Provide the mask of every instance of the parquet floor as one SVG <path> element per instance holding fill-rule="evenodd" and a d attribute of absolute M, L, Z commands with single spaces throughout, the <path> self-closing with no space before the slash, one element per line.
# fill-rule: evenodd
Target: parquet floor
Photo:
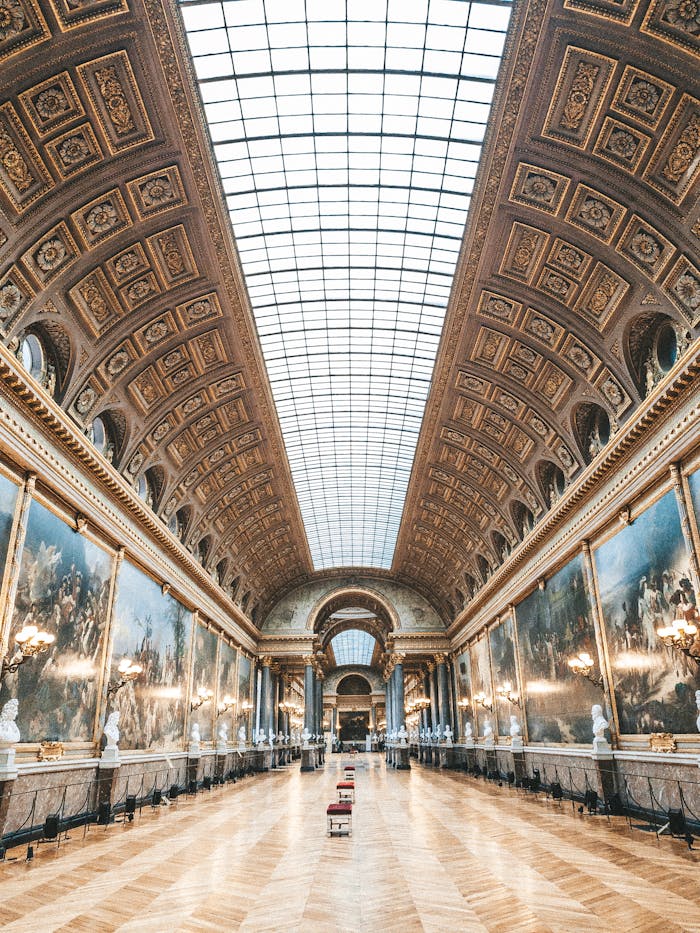
<path fill-rule="evenodd" d="M 388 772 L 379 756 L 364 756 L 369 767 L 357 771 L 353 837 L 326 838 L 324 806 L 334 798 L 340 760 L 329 757 L 324 771 L 302 775 L 297 766 L 197 796 L 143 815 L 131 824 L 91 828 L 84 841 L 81 828 L 59 849 L 41 845 L 33 862 L 17 861 L 0 865 L 0 929 L 28 933 L 63 931 L 151 933 L 155 931 L 300 931 L 304 933 L 446 931 L 630 933 L 700 931 L 700 852 L 689 852 L 681 842 L 629 830 L 625 821 L 577 815 L 571 808 L 480 783 L 463 775 L 414 767 L 411 772 Z"/>

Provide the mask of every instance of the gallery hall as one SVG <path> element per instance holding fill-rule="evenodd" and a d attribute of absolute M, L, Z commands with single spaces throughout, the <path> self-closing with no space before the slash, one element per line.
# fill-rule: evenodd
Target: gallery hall
<path fill-rule="evenodd" d="M 0 930 L 21 933 L 158 933 L 236 930 L 277 933 L 700 933 L 700 0 L 0 0 Z"/>

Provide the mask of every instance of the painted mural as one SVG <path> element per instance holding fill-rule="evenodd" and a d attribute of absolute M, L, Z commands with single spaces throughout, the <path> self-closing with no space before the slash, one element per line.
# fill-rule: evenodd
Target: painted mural
<path fill-rule="evenodd" d="M 595 550 L 595 561 L 612 668 L 621 734 L 640 734 L 656 732 L 694 733 L 697 713 L 694 696 L 697 665 L 675 649 L 665 647 L 656 634 L 657 628 L 667 625 L 678 615 L 695 614 L 696 595 L 691 584 L 688 555 L 683 539 L 675 495 L 671 490 L 629 525 Z"/>
<path fill-rule="evenodd" d="M 218 702 L 222 703 L 226 696 L 236 699 L 237 694 L 236 671 L 237 650 L 221 638 L 219 650 L 218 679 Z M 224 722 L 228 727 L 228 737 L 230 742 L 234 742 L 237 738 L 234 734 L 238 702 L 233 708 L 221 714 L 217 719 L 217 730 Z"/>
<path fill-rule="evenodd" d="M 0 474 L 0 585 L 2 582 L 10 536 L 17 497 L 18 489 L 17 485 Z"/>
<path fill-rule="evenodd" d="M 466 699 L 471 700 L 472 694 L 471 671 L 471 667 L 469 651 L 467 650 L 457 656 L 456 662 L 457 684 L 457 700 Z M 461 720 L 459 734 L 464 736 L 465 726 L 466 722 L 470 722 L 473 728 L 475 726 L 472 705 L 466 708 L 459 708 L 459 713 Z"/>
<path fill-rule="evenodd" d="M 525 688 L 527 729 L 529 743 L 569 743 L 588 744 L 592 739 L 590 710 L 593 703 L 603 703 L 602 691 L 580 676 L 573 674 L 567 662 L 570 658 L 584 650 L 597 659 L 597 651 L 590 605 L 584 582 L 583 559 L 579 554 L 548 580 L 544 590 L 537 589 L 516 607 L 522 678 Z"/>
<path fill-rule="evenodd" d="M 471 645 L 471 671 L 473 696 L 481 693 L 485 694 L 488 702 L 493 703 L 489 645 L 487 637 L 482 637 Z M 485 721 L 490 721 L 494 734 L 497 734 L 497 725 L 495 721 L 495 714 L 474 702 L 477 729 L 475 731 L 478 736 L 483 736 Z"/>
<path fill-rule="evenodd" d="M 239 659 L 238 670 L 238 689 L 237 694 L 238 698 L 236 727 L 237 731 L 243 725 L 246 730 L 246 737 L 249 743 L 252 737 L 252 723 L 250 713 L 243 710 L 243 704 L 250 701 L 251 689 L 251 661 L 245 655 L 241 654 Z"/>
<path fill-rule="evenodd" d="M 216 698 L 217 653 L 219 639 L 216 633 L 198 623 L 195 627 L 192 680 L 192 697 L 194 701 L 200 688 L 212 691 L 214 697 L 197 709 L 192 711 L 190 719 L 190 727 L 195 723 L 199 724 L 201 740 L 205 742 L 212 741 L 216 711 L 215 702 Z"/>
<path fill-rule="evenodd" d="M 494 689 L 496 691 L 506 683 L 510 683 L 513 693 L 520 696 L 517 671 L 514 630 L 513 619 L 508 617 L 490 631 L 489 635 Z M 506 699 L 494 693 L 494 704 L 499 735 L 505 736 L 510 734 L 510 716 L 515 714 L 520 722 L 521 710 Z"/>
<path fill-rule="evenodd" d="M 192 636 L 192 614 L 171 596 L 162 594 L 160 586 L 127 561 L 120 568 L 114 618 L 114 631 L 111 666 L 113 679 L 117 678 L 117 665 L 126 656 L 143 666 L 143 673 L 117 693 L 112 707 L 120 710 L 121 749 L 161 748 L 167 750 L 180 747 L 183 742 L 187 696 L 187 676 Z"/>
<path fill-rule="evenodd" d="M 103 659 L 105 634 L 108 617 L 113 556 L 77 532 L 37 501 L 31 501 L 9 637 L 10 651 L 14 643 L 13 636 L 24 626 L 32 624 L 56 637 L 50 650 L 26 662 L 17 672 L 6 677 L 0 695 L 0 704 L 12 695 L 19 698 L 18 724 L 23 742 L 50 740 L 69 741 L 93 741 L 97 703 Z"/>

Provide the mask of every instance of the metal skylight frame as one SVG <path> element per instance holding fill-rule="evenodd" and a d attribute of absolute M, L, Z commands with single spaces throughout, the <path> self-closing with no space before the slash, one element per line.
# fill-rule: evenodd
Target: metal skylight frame
<path fill-rule="evenodd" d="M 333 637 L 330 642 L 337 666 L 354 665 L 371 666 L 372 658 L 376 643 L 376 639 L 369 633 L 359 629 L 348 629 Z"/>
<path fill-rule="evenodd" d="M 510 13 L 510 2 L 453 0 L 180 0 L 201 93 L 315 567 L 360 565 L 390 568 L 437 349 L 458 255 Z"/>

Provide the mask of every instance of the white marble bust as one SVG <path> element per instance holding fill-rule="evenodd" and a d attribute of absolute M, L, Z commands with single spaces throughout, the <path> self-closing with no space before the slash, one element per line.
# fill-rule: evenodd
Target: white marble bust
<path fill-rule="evenodd" d="M 492 724 L 491 724 L 490 720 L 486 720 L 484 724 L 484 739 L 489 740 L 493 740 L 494 735 L 493 730 Z"/>
<path fill-rule="evenodd" d="M 18 714 L 18 700 L 14 697 L 5 703 L 0 714 L 0 744 L 5 745 L 17 744 L 20 740 L 20 732 L 15 721 Z"/>
<path fill-rule="evenodd" d="M 195 744 L 199 744 L 201 740 L 201 736 L 199 724 L 196 721 L 192 726 L 190 736 L 190 741 Z"/>
<path fill-rule="evenodd" d="M 600 740 L 605 741 L 604 731 L 609 727 L 608 721 L 603 717 L 601 704 L 593 704 L 591 711 L 594 740 Z"/>
<path fill-rule="evenodd" d="M 468 720 L 465 723 L 465 738 L 470 741 L 473 737 L 473 729 L 471 724 Z"/>
<path fill-rule="evenodd" d="M 105 725 L 103 732 L 106 739 L 106 749 L 117 749 L 120 733 L 118 726 L 120 717 L 120 711 L 114 711 L 110 713 Z"/>
<path fill-rule="evenodd" d="M 238 731 L 238 740 L 240 745 L 245 745 L 246 741 L 246 731 L 245 726 L 241 726 Z"/>
<path fill-rule="evenodd" d="M 510 733 L 511 737 L 517 737 L 521 735 L 521 727 L 516 715 L 510 715 Z"/>
<path fill-rule="evenodd" d="M 220 726 L 218 732 L 218 739 L 221 744 L 225 745 L 228 741 L 228 724 L 224 722 Z"/>
<path fill-rule="evenodd" d="M 304 747 L 308 747 L 311 736 L 310 732 L 308 730 L 305 726 L 301 736 Z"/>
<path fill-rule="evenodd" d="M 402 724 L 397 734 L 399 740 L 402 745 L 406 745 L 406 741 L 408 734 L 406 729 L 405 724 Z"/>
<path fill-rule="evenodd" d="M 453 734 L 449 723 L 445 728 L 444 732 L 446 744 L 451 745 L 453 741 Z"/>

